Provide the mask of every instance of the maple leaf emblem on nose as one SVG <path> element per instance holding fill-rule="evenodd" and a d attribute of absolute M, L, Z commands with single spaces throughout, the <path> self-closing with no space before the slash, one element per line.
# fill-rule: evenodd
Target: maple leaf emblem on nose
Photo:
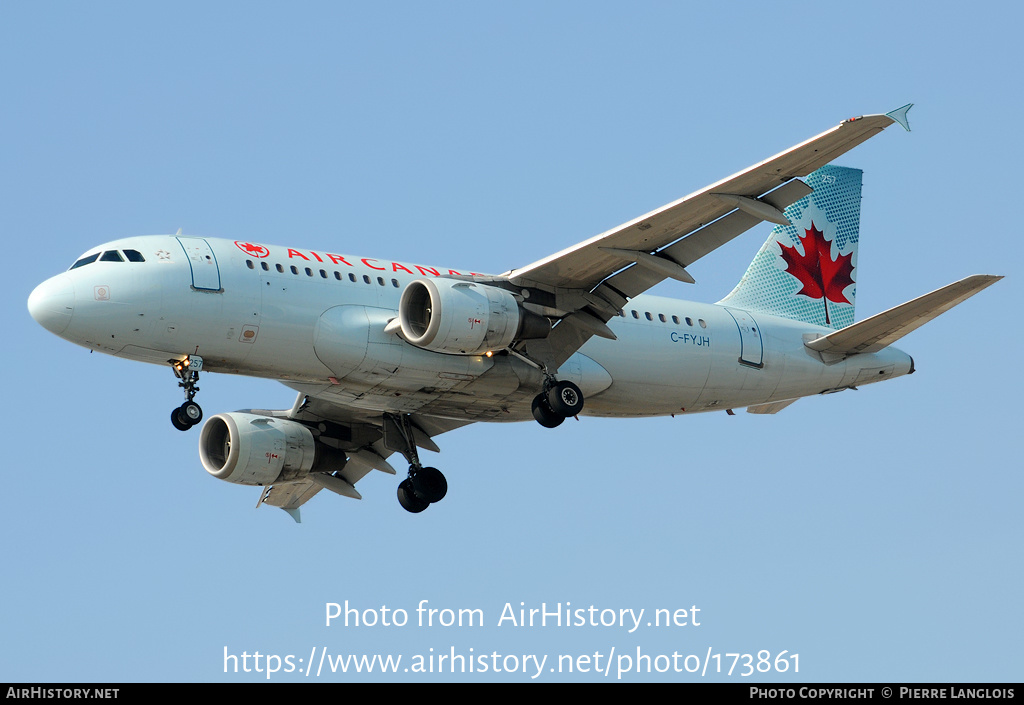
<path fill-rule="evenodd" d="M 840 254 L 833 260 L 831 253 L 831 242 L 825 240 L 823 232 L 817 229 L 812 221 L 810 229 L 805 229 L 805 235 L 799 239 L 805 253 L 800 254 L 795 246 L 788 246 L 779 241 L 781 255 L 786 264 L 786 271 L 797 279 L 803 287 L 796 293 L 814 299 L 822 299 L 825 307 L 826 323 L 830 323 L 827 302 L 852 304 L 843 293 L 844 288 L 855 283 L 851 276 L 854 268 L 852 261 L 852 252 L 845 255 Z"/>
<path fill-rule="evenodd" d="M 266 258 L 269 254 L 269 249 L 261 245 L 245 242 L 235 241 L 236 246 L 243 251 L 258 258 Z"/>

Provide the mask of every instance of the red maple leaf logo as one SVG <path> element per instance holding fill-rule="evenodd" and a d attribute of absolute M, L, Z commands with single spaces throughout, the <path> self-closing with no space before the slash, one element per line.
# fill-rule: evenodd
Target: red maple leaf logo
<path fill-rule="evenodd" d="M 266 258 L 269 254 L 269 249 L 261 245 L 245 242 L 235 241 L 236 246 L 243 251 L 258 258 Z"/>
<path fill-rule="evenodd" d="M 823 232 L 818 230 L 812 222 L 811 229 L 805 229 L 805 235 L 799 239 L 805 254 L 800 254 L 795 246 L 790 247 L 778 242 L 782 250 L 781 255 L 786 264 L 786 271 L 795 277 L 803 287 L 796 293 L 814 299 L 824 299 L 826 323 L 831 323 L 827 306 L 828 300 L 838 303 L 852 304 L 843 294 L 843 290 L 854 282 L 851 276 L 854 268 L 852 262 L 852 252 L 845 255 L 840 254 L 834 261 L 831 255 L 831 243 L 825 240 Z"/>

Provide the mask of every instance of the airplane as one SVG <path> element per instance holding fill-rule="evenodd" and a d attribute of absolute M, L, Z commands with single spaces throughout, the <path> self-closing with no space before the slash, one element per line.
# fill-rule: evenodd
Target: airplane
<path fill-rule="evenodd" d="M 174 428 L 185 432 L 203 420 L 196 398 L 200 373 L 214 372 L 276 379 L 299 392 L 292 409 L 225 412 L 207 419 L 198 437 L 201 462 L 210 475 L 229 482 L 262 487 L 258 504 L 278 506 L 300 522 L 300 507 L 322 489 L 359 500 L 356 484 L 371 471 L 398 474 L 388 458 L 398 452 L 409 466 L 396 491 L 401 507 L 415 514 L 444 499 L 448 481 L 438 469 L 421 464 L 418 448 L 437 452 L 436 436 L 475 422 L 529 421 L 554 429 L 570 416 L 648 417 L 746 409 L 754 414 L 775 414 L 802 397 L 853 389 L 915 372 L 913 359 L 892 343 L 1003 277 L 976 274 L 859 322 L 854 322 L 862 171 L 830 164 L 834 159 L 895 123 L 909 131 L 908 105 L 888 113 L 856 117 L 730 177 L 530 265 L 495 275 L 291 247 L 175 234 L 127 237 L 91 248 L 63 272 L 38 285 L 27 300 L 30 313 L 46 330 L 96 352 L 171 367 L 185 400 L 169 414 Z M 666 278 L 693 284 L 692 264 L 765 220 L 775 226 L 734 290 L 715 304 L 670 299 L 643 293 Z"/>

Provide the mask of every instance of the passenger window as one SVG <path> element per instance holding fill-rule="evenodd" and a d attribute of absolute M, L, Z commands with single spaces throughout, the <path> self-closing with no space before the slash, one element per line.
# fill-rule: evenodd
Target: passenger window
<path fill-rule="evenodd" d="M 325 270 L 321 269 L 320 272 L 321 277 L 325 279 L 329 278 Z"/>
<path fill-rule="evenodd" d="M 277 265 L 276 263 L 276 270 L 280 273 L 284 273 L 284 269 L 282 265 L 278 263 Z"/>
<path fill-rule="evenodd" d="M 701 328 L 706 328 L 707 326 L 706 321 L 705 323 L 704 319 L 698 319 L 698 322 Z"/>
<path fill-rule="evenodd" d="M 632 315 L 634 318 L 635 319 L 639 319 L 639 316 L 637 311 L 635 310 L 631 310 Z"/>
<path fill-rule="evenodd" d="M 645 315 L 648 321 L 653 321 L 653 318 L 650 312 L 645 312 Z"/>
<path fill-rule="evenodd" d="M 357 282 L 356 274 L 355 276 L 353 273 L 349 273 L 349 277 L 350 281 L 354 283 Z"/>
<path fill-rule="evenodd" d="M 693 322 L 691 318 L 690 317 L 686 317 L 685 320 L 687 325 L 692 327 L 693 326 Z"/>
<path fill-rule="evenodd" d="M 393 286 L 396 288 L 399 288 L 399 283 L 397 279 L 392 279 L 391 281 Z"/>
<path fill-rule="evenodd" d="M 305 269 L 307 276 L 311 277 L 313 276 L 313 272 L 311 268 L 307 267 Z"/>
<path fill-rule="evenodd" d="M 99 252 L 91 255 L 84 257 L 80 259 L 73 264 L 70 269 L 72 270 L 76 268 L 90 264 L 96 261 L 99 256 Z"/>
<path fill-rule="evenodd" d="M 123 262 L 124 260 L 118 251 L 105 251 L 100 258 L 100 261 L 109 262 Z"/>
<path fill-rule="evenodd" d="M 659 314 L 659 320 L 664 323 L 668 322 L 667 321 L 666 316 L 663 314 Z"/>
<path fill-rule="evenodd" d="M 146 262 L 142 254 L 136 250 L 129 249 L 124 251 L 125 256 L 129 262 Z"/>
<path fill-rule="evenodd" d="M 371 284 L 371 280 L 369 276 L 367 275 L 363 275 L 363 277 L 364 283 L 369 284 Z"/>
<path fill-rule="evenodd" d="M 342 279 L 340 272 L 336 271 L 334 271 L 334 276 L 336 280 L 341 281 Z"/>
<path fill-rule="evenodd" d="M 296 266 L 293 265 L 289 267 L 291 271 L 294 275 L 298 275 L 298 270 Z"/>
<path fill-rule="evenodd" d="M 264 261 L 265 262 L 261 262 L 261 266 L 264 271 L 269 271 L 269 267 L 268 263 Z"/>
<path fill-rule="evenodd" d="M 255 268 L 254 264 L 252 260 L 246 260 L 247 266 L 249 269 L 253 269 Z"/>
<path fill-rule="evenodd" d="M 672 318 L 674 324 L 678 325 L 680 324 L 680 320 L 677 315 L 673 315 Z"/>

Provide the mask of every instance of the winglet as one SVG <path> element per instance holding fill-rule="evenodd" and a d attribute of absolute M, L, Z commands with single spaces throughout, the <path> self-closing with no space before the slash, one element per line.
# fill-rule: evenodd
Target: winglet
<path fill-rule="evenodd" d="M 286 512 L 293 518 L 296 523 L 301 523 L 300 507 L 294 508 L 281 508 Z"/>
<path fill-rule="evenodd" d="M 890 112 L 886 113 L 886 116 L 901 125 L 906 131 L 910 131 L 909 123 L 907 117 L 907 113 L 914 104 L 911 103 Z"/>

